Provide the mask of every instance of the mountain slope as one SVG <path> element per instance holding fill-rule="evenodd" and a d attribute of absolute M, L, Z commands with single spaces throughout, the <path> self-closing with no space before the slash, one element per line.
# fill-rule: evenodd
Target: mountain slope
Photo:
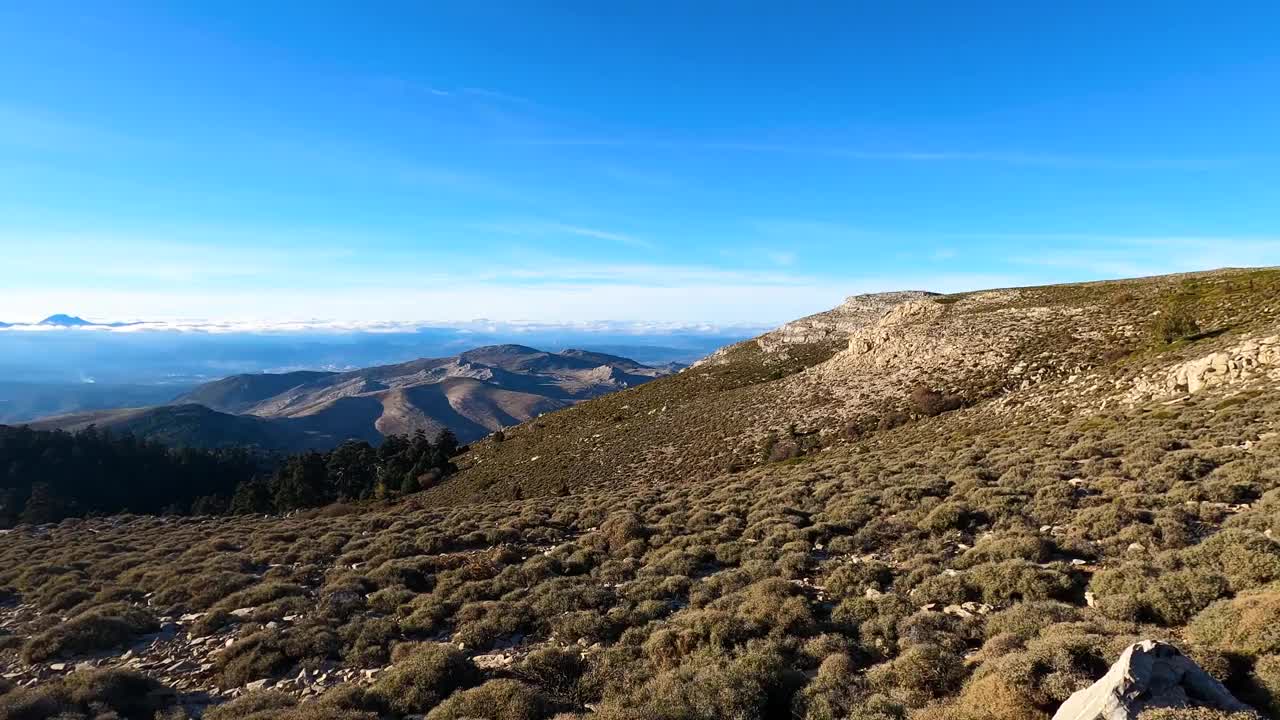
<path fill-rule="evenodd" d="M 606 393 L 639 385 L 671 372 L 667 369 L 652 368 L 625 358 L 577 350 L 553 353 L 517 345 L 481 347 L 453 357 L 424 359 L 345 372 L 300 371 L 287 373 L 237 375 L 201 385 L 175 399 L 173 406 L 84 413 L 42 420 L 39 427 L 78 428 L 92 423 L 123 431 L 198 445 L 223 444 L 240 437 L 248 444 L 284 450 L 329 446 L 353 437 L 375 443 L 387 434 L 423 431 L 433 435 L 448 427 L 465 443 L 498 430 Z M 200 406 L 210 411 L 202 414 L 189 408 Z"/>
<path fill-rule="evenodd" d="M 482 716 L 514 696 L 538 719 L 546 706 L 573 718 L 849 717 L 924 720 L 1048 720 L 1074 692 L 1090 687 L 1134 641 L 1158 638 L 1176 645 L 1264 717 L 1280 717 L 1280 646 L 1269 633 L 1280 609 L 1280 271 L 1258 270 L 939 296 L 860 298 L 718 354 L 688 372 L 542 416 L 456 458 L 470 467 L 435 488 L 391 504 L 369 502 L 283 516 L 107 517 L 13 529 L 0 541 L 0 583 L 8 598 L 0 618 L 18 650 L 0 654 L 0 669 L 20 686 L 47 681 L 83 658 L 111 668 L 128 667 L 219 704 L 268 684 L 273 708 L 322 694 L 287 717 L 317 709 L 377 714 L 404 697 L 405 668 L 458 665 L 477 685 L 406 708 L 430 716 Z M 731 471 L 702 464 L 699 452 L 739 447 L 752 448 Z M 65 630 L 100 626 L 131 636 L 115 646 Z M 1199 709 L 1160 717 L 1226 717 Z M 455 378 L 458 391 L 481 381 Z"/>
<path fill-rule="evenodd" d="M 1026 401 L 1031 388 L 1083 401 L 1187 359 L 1272 328 L 1280 314 L 1280 270 L 1238 270 L 1072 285 L 1001 289 L 946 296 L 923 293 L 891 293 L 853 297 L 834 310 L 798 320 L 763 336 L 724 349 L 677 375 L 573 407 L 506 432 L 503 442 L 480 442 L 466 460 L 465 472 L 433 491 L 442 499 L 462 500 L 504 492 L 521 497 L 642 480 L 699 479 L 761 463 L 771 454 L 842 444 L 866 429 L 918 414 L 912 391 L 931 390 L 968 406 L 995 399 L 1004 407 Z M 1161 317 L 1193 316 L 1199 329 L 1166 344 L 1156 337 Z"/>
<path fill-rule="evenodd" d="M 921 720 L 1049 720 L 1070 695 L 1090 686 L 1131 643 L 1157 637 L 1176 646 L 1266 717 L 1280 716 L 1280 645 L 1269 634 L 1280 605 L 1280 271 L 1232 271 L 1122 282 L 976 292 L 961 296 L 867 296 L 721 352 L 687 372 L 558 411 L 476 444 L 457 460 L 468 468 L 430 490 L 394 503 L 371 502 L 283 516 L 242 515 L 196 518 L 129 516 L 14 528 L 0 545 L 0 583 L 8 597 L 0 617 L 19 651 L 0 652 L 0 670 L 21 685 L 45 682 L 84 657 L 107 667 L 130 667 L 217 703 L 271 684 L 273 708 L 322 693 L 344 711 L 377 713 L 402 698 L 406 668 L 457 664 L 476 686 L 405 708 L 429 716 L 481 716 L 515 696 L 536 717 L 644 717 L 874 717 Z M 455 377 L 434 386 L 393 389 L 406 402 L 415 391 L 457 398 L 484 380 Z M 64 631 L 101 625 L 130 637 L 116 645 Z M 1195 711 L 1166 717 L 1226 717 Z"/>
<path fill-rule="evenodd" d="M 222 448 L 253 447 L 265 450 L 286 451 L 331 447 L 345 437 L 327 433 L 320 428 L 280 423 L 256 417 L 221 413 L 200 405 L 190 403 L 155 407 L 93 411 L 52 417 L 27 424 L 36 429 L 78 431 L 93 426 L 119 434 L 128 433 L 176 447 Z"/>
<path fill-rule="evenodd" d="M 265 373 L 257 374 L 242 374 L 203 384 L 175 399 L 175 403 L 196 403 L 222 412 L 233 413 L 243 413 L 264 400 L 295 387 L 334 375 L 336 373 L 313 371 L 298 371 L 278 374 Z"/>

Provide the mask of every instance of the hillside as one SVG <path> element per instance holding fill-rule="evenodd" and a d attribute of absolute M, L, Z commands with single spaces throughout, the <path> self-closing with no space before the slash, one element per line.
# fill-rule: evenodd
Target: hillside
<path fill-rule="evenodd" d="M 334 446 L 346 437 L 316 432 L 252 416 L 234 415 L 215 411 L 198 404 L 185 403 L 152 407 L 91 411 L 61 415 L 25 424 L 40 430 L 58 429 L 75 432 L 92 426 L 118 434 L 128 433 L 174 447 L 227 448 L 247 447 L 273 451 L 315 449 Z"/>
<path fill-rule="evenodd" d="M 196 387 L 165 406 L 88 412 L 48 418 L 32 423 L 33 427 L 75 429 L 91 425 L 200 448 L 239 444 L 286 451 L 333 446 L 347 438 L 377 442 L 388 434 L 411 434 L 420 429 L 432 437 L 446 427 L 467 443 L 495 431 L 609 392 L 639 385 L 671 372 L 614 356 L 577 350 L 551 353 L 517 345 L 481 347 L 452 357 L 424 359 L 345 372 L 308 371 L 236 375 Z"/>
<path fill-rule="evenodd" d="M 858 428 L 875 425 L 911 411 L 911 392 L 921 386 L 955 396 L 969 405 L 995 400 L 1000 408 L 1021 402 L 1024 396 L 1058 392 L 1083 401 L 1138 381 L 1147 363 L 1170 363 L 1234 343 L 1276 321 L 1280 305 L 1269 293 L 1280 289 L 1276 271 L 1236 271 L 1060 286 L 1003 289 L 948 296 L 901 292 L 851 298 L 839 308 L 793 322 L 768 334 L 729 347 L 677 375 L 542 418 L 506 433 L 503 442 L 481 442 L 466 459 L 466 470 L 439 492 L 440 497 L 527 496 L 636 480 L 659 481 L 674 474 L 696 480 L 759 464 L 779 442 L 800 447 L 830 447 L 858 434 Z M 1160 313 L 1193 314 L 1200 329 L 1168 345 L 1154 341 L 1152 328 Z"/>
<path fill-rule="evenodd" d="M 160 518 L 127 516 L 15 529 L 0 547 L 0 581 L 12 600 L 0 610 L 5 676 L 38 689 L 15 691 L 0 703 L 81 695 L 113 667 L 162 706 L 219 704 L 205 718 L 340 718 L 683 720 L 698 719 L 1049 720 L 1068 697 L 1099 679 L 1126 646 L 1140 639 L 1169 640 L 1266 718 L 1280 714 L 1280 644 L 1269 630 L 1280 618 L 1280 381 L 1280 271 L 1270 268 L 952 295 L 902 294 L 863 297 L 723 351 L 685 372 L 554 412 L 478 443 L 457 459 L 462 472 L 397 504 L 343 506 L 285 517 Z M 1213 712 L 1164 712 L 1142 720 L 1226 718 Z M 174 689 L 179 702 L 161 701 L 160 685 Z"/>

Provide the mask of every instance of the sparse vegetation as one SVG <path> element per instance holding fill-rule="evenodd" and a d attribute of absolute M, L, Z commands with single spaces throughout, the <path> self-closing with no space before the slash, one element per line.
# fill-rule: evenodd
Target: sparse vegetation
<path fill-rule="evenodd" d="M 468 470 L 425 491 L 385 503 L 349 504 L 279 516 L 161 517 L 124 515 L 16 528 L 0 544 L 2 619 L 22 647 L 0 643 L 6 668 L 46 667 L 57 657 L 72 663 L 98 652 L 110 663 L 166 616 L 179 626 L 176 643 L 198 634 L 213 667 L 183 673 L 213 691 L 282 682 L 210 709 L 207 718 L 469 717 L 638 719 L 769 718 L 912 720 L 1046 720 L 1069 695 L 1095 681 L 1128 643 L 1152 635 L 1176 642 L 1241 698 L 1272 714 L 1280 712 L 1280 646 L 1275 643 L 1280 554 L 1280 392 L 1266 379 L 1168 399 L 1117 401 L 1115 383 L 1135 384 L 1127 359 L 1105 367 L 1107 386 L 1091 397 L 1070 376 L 1049 377 L 988 402 L 964 389 L 965 407 L 931 415 L 921 410 L 891 429 L 868 427 L 851 440 L 834 431 L 820 443 L 805 423 L 774 422 L 742 444 L 741 472 L 703 476 L 666 464 L 666 475 L 610 484 L 589 479 L 601 470 L 588 418 L 605 405 L 609 426 L 649 422 L 653 433 L 683 434 L 690 427 L 641 404 L 642 393 L 675 405 L 667 385 L 692 392 L 701 404 L 764 381 L 741 366 L 670 378 L 509 429 L 505 442 L 459 461 Z M 762 443 L 770 430 L 781 440 L 816 438 L 798 461 L 765 462 Z M 344 672 L 354 679 L 305 701 L 292 679 Z M 1234 289 L 1201 293 L 1197 313 L 1216 328 Z M 963 384 L 918 378 L 884 396 L 901 411 L 906 387 L 961 388 Z M 490 459 L 506 473 L 520 455 L 524 474 L 491 487 Z M 2 705 L 37 696 L 29 689 L 4 691 Z M 949 316 L 969 312 L 968 295 L 944 307 Z M 1177 362 L 1184 348 L 1171 346 L 1157 361 Z M 560 439 L 530 437 L 568 429 L 577 433 Z M 532 462 L 531 448 L 562 449 Z M 1143 312 L 1129 319 L 1141 338 Z M 1247 391 L 1248 402 L 1223 402 Z"/>

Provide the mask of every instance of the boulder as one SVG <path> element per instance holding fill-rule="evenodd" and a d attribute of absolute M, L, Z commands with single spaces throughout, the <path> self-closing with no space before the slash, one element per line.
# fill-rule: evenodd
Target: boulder
<path fill-rule="evenodd" d="M 1105 675 L 1091 686 L 1072 695 L 1055 713 L 1052 720 L 1135 720 L 1143 710 L 1154 708 L 1178 708 L 1203 707 L 1227 711 L 1251 711 L 1250 707 L 1236 699 L 1226 688 L 1175 647 L 1164 642 L 1145 640 L 1128 647 Z"/>

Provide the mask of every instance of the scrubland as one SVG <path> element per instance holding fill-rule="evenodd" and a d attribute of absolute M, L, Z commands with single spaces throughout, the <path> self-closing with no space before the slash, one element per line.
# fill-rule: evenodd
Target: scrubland
<path fill-rule="evenodd" d="M 660 719 L 1047 720 L 1068 695 L 1096 681 L 1125 646 L 1140 638 L 1171 640 L 1242 699 L 1272 717 L 1280 710 L 1280 461 L 1280 387 L 1266 367 L 1200 388 L 1134 394 L 1135 387 L 1165 388 L 1170 370 L 1274 328 L 1274 296 L 1255 290 L 1276 278 L 1244 274 L 1199 292 L 1169 336 L 1151 305 L 1114 312 L 1134 331 L 1124 342 L 1082 351 L 1035 383 L 912 376 L 873 402 L 835 409 L 829 433 L 781 424 L 744 435 L 725 467 L 681 474 L 678 458 L 650 465 L 631 482 L 608 467 L 609 482 L 589 481 L 599 454 L 581 452 L 548 479 L 520 444 L 521 435 L 596 422 L 686 384 L 721 382 L 709 404 L 753 388 L 759 397 L 818 381 L 844 351 L 830 347 L 748 367 L 722 366 L 700 381 L 696 369 L 554 415 L 481 444 L 457 460 L 464 470 L 435 489 L 394 503 L 343 504 L 281 516 L 183 517 L 113 516 L 18 528 L 0 537 L 0 653 L 5 669 L 0 718 L 86 717 L 331 718 Z M 1227 717 L 1188 709 L 1148 712 L 1149 720 Z M 471 469 L 475 462 L 500 464 L 509 477 Z M 1006 359 L 1008 369 L 1027 361 L 1021 350 Z M 940 302 L 947 313 L 970 300 Z M 676 447 L 697 440 L 665 436 Z M 1166 282 L 1150 298 L 1169 298 Z"/>

